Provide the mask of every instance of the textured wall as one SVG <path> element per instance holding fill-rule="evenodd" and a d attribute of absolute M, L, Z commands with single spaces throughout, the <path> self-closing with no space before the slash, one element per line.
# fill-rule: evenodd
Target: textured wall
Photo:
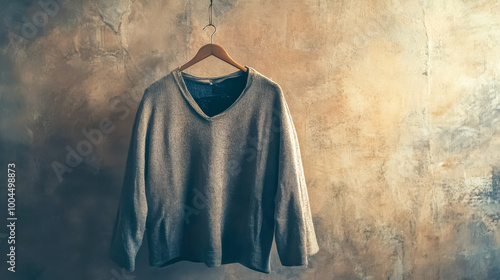
<path fill-rule="evenodd" d="M 208 1 L 110 1 L 70 0 L 14 1 L 2 0 L 0 10 L 0 81 L 1 177 L 5 178 L 8 161 L 17 163 L 17 273 L 7 275 L 13 279 L 447 279 L 500 279 L 500 51 L 500 4 L 496 1 L 359 1 L 337 0 L 214 1 L 213 20 L 218 29 L 213 41 L 224 46 L 236 61 L 253 67 L 282 86 L 294 119 L 301 147 L 314 219 L 321 251 L 311 259 L 309 268 L 282 267 L 273 248 L 272 273 L 266 276 L 235 263 L 211 269 L 200 263 L 181 262 L 162 269 L 148 269 L 147 248 L 143 246 L 138 257 L 137 270 L 132 273 L 121 271 L 107 256 L 135 110 L 145 87 L 193 57 L 200 46 L 209 42 L 211 30 L 201 30 L 208 21 Z M 236 69 L 212 57 L 185 71 L 199 76 L 226 74 Z M 90 144 L 82 131 L 97 129 L 106 121 L 115 129 Z M 6 274 L 6 227 L 0 228 L 1 275 Z M 5 221 L 7 192 L 1 187 L 0 220 Z M 68 169 L 59 178 L 54 169 L 66 165 Z M 70 156 L 78 149 L 85 154 L 81 159 Z"/>

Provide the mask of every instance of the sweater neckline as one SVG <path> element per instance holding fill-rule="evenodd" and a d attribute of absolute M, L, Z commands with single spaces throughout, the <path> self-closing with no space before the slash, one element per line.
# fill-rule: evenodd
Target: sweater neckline
<path fill-rule="evenodd" d="M 201 77 L 180 71 L 180 66 L 174 69 L 173 73 L 176 81 L 180 89 L 181 93 L 187 102 L 198 115 L 205 119 L 209 121 L 219 118 L 223 116 L 236 106 L 246 94 L 251 85 L 253 79 L 254 73 L 254 68 L 245 65 L 247 72 L 240 70 L 225 75 L 217 76 Z M 234 102 L 227 108 L 221 112 L 211 117 L 205 114 L 205 113 L 194 99 L 192 95 L 189 91 L 183 77 L 186 77 L 201 83 L 209 84 L 216 83 L 220 82 L 228 78 L 236 77 L 244 74 L 248 72 L 246 83 L 245 87 Z"/>

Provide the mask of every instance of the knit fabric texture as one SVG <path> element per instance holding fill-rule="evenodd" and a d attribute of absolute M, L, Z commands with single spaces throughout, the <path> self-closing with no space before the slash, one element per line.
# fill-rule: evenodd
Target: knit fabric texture
<path fill-rule="evenodd" d="M 138 107 L 133 126 L 123 182 L 109 252 L 111 259 L 128 271 L 135 271 L 135 259 L 146 233 L 149 252 L 149 264 L 154 267 L 163 267 L 179 261 L 203 262 L 210 267 L 231 263 L 239 263 L 251 269 L 270 274 L 270 256 L 273 237 L 282 266 L 308 266 L 308 257 L 319 251 L 312 218 L 297 135 L 282 87 L 250 66 L 245 66 L 247 70 L 216 77 L 199 77 L 180 71 L 179 67 L 146 88 Z"/>

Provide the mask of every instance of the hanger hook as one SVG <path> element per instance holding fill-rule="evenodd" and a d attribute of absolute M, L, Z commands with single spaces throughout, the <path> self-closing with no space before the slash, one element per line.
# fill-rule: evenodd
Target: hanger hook
<path fill-rule="evenodd" d="M 213 44 L 213 36 L 216 32 L 217 30 L 216 26 L 212 24 L 212 0 L 210 0 L 209 11 L 209 24 L 204 27 L 203 30 L 205 30 L 205 28 L 209 26 L 213 26 L 214 27 L 214 31 L 211 36 L 211 44 Z"/>
<path fill-rule="evenodd" d="M 211 44 L 213 44 L 213 36 L 217 31 L 217 30 L 216 26 L 210 23 L 210 24 L 207 25 L 202 29 L 205 30 L 205 28 L 209 26 L 213 26 L 214 27 L 214 31 L 211 35 Z"/>

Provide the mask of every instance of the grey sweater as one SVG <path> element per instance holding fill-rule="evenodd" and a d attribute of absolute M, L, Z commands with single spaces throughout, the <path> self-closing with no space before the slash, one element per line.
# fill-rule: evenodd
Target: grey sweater
<path fill-rule="evenodd" d="M 123 183 L 109 252 L 112 260 L 129 271 L 135 270 L 135 258 L 146 233 L 148 238 L 149 264 L 155 267 L 163 267 L 179 261 L 203 262 L 210 267 L 231 263 L 239 263 L 254 270 L 270 274 L 270 252 L 274 236 L 281 264 L 285 266 L 307 266 L 309 257 L 319 251 L 312 219 L 298 141 L 292 118 L 280 86 L 251 67 L 245 66 L 248 70 L 217 77 L 198 77 L 182 72 L 177 68 L 152 84 L 146 89 L 138 108 L 133 127 Z"/>

